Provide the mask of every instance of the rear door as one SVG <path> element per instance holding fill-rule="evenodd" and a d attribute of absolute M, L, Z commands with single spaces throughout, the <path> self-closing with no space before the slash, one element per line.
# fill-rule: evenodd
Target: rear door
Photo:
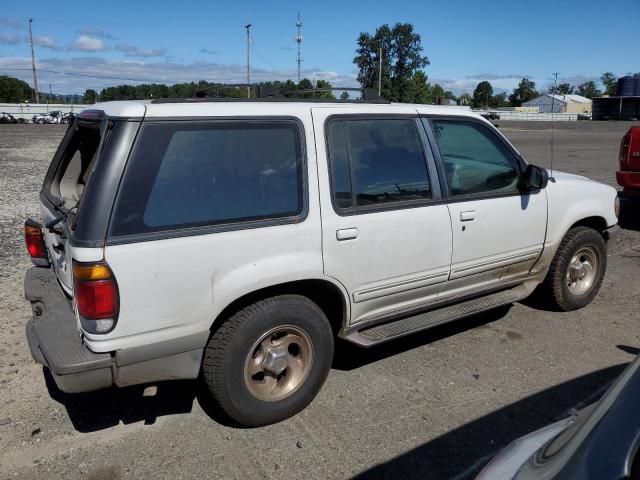
<path fill-rule="evenodd" d="M 63 217 L 50 229 L 44 228 L 45 242 L 54 268 L 59 279 L 67 293 L 71 293 L 72 281 L 71 260 L 69 239 L 72 233 L 80 202 L 98 157 L 102 141 L 106 135 L 106 121 L 78 121 L 70 127 L 53 160 L 44 182 L 41 197 L 41 216 L 44 225 Z"/>
<path fill-rule="evenodd" d="M 434 162 L 430 152 L 424 148 L 426 138 L 415 109 L 400 107 L 371 107 L 346 106 L 313 108 L 312 113 L 316 138 L 322 219 L 323 258 L 325 274 L 341 282 L 349 292 L 352 308 L 351 323 L 410 311 L 434 303 L 449 274 L 452 238 L 449 214 L 447 206 L 439 203 L 441 198 Z"/>
<path fill-rule="evenodd" d="M 547 216 L 547 199 L 544 191 L 522 193 L 519 188 L 519 181 L 524 165 L 515 151 L 493 128 L 482 121 L 466 117 L 449 118 L 431 117 L 426 124 L 443 168 L 453 232 L 453 250 L 450 280 L 442 297 L 457 296 L 497 287 L 526 277 L 542 251 L 546 232 Z"/>

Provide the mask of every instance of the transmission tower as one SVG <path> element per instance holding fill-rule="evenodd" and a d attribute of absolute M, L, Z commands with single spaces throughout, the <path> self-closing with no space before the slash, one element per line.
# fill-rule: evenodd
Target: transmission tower
<path fill-rule="evenodd" d="M 297 23 L 296 21 L 297 32 L 297 36 L 294 38 L 297 43 L 297 57 L 298 79 L 298 84 L 300 83 L 301 77 L 301 61 L 302 63 L 301 54 L 301 44 L 303 40 L 303 37 L 301 33 L 302 23 L 299 12 L 298 11 Z"/>

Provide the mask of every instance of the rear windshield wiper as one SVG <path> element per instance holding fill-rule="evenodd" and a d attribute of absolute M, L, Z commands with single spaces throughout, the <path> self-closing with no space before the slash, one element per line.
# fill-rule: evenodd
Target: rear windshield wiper
<path fill-rule="evenodd" d="M 60 236 L 66 239 L 66 235 L 61 231 L 54 228 L 57 225 L 63 220 L 68 220 L 70 215 L 78 208 L 78 201 L 75 205 L 68 209 L 62 208 L 63 202 L 62 201 L 53 204 L 54 209 L 62 214 L 47 222 L 44 226 L 47 230 Z"/>

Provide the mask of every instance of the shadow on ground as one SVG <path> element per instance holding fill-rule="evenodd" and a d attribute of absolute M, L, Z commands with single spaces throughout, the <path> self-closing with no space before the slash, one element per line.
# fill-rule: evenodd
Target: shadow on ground
<path fill-rule="evenodd" d="M 153 396 L 144 396 L 145 386 L 135 386 L 123 388 L 113 388 L 81 394 L 66 394 L 58 389 L 49 371 L 45 367 L 44 374 L 46 383 L 50 396 L 64 406 L 75 429 L 80 432 L 92 432 L 112 427 L 120 423 L 129 424 L 143 421 L 146 424 L 152 424 L 161 416 L 191 413 L 195 399 L 204 410 L 213 420 L 225 425 L 237 427 L 217 411 L 197 381 L 172 381 L 155 384 L 157 390 Z M 361 348 L 345 342 L 338 342 L 333 368 L 344 370 L 352 370 L 400 353 L 485 324 L 502 318 L 509 311 L 510 305 L 421 333 L 413 335 L 372 348 Z"/>
<path fill-rule="evenodd" d="M 479 327 L 502 318 L 508 313 L 512 306 L 511 304 L 463 319 L 439 326 L 373 347 L 365 348 L 359 347 L 346 341 L 338 341 L 332 367 L 339 370 L 348 371 L 367 365 L 415 348 Z"/>
<path fill-rule="evenodd" d="M 620 195 L 620 210 L 619 225 L 626 230 L 640 231 L 640 198 L 636 199 L 627 199 Z"/>
<path fill-rule="evenodd" d="M 516 439 L 564 417 L 574 408 L 579 409 L 596 400 L 613 380 L 620 375 L 627 364 L 623 364 L 594 372 L 574 379 L 523 399 L 464 425 L 382 464 L 376 466 L 359 474 L 355 479 L 387 479 L 391 478 L 414 479 L 473 479 L 483 467 L 500 450 Z M 622 351 L 629 351 L 632 347 L 618 346 Z"/>

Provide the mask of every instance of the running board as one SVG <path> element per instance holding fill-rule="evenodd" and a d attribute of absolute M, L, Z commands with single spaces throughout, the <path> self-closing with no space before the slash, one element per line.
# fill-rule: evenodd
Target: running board
<path fill-rule="evenodd" d="M 523 299 L 527 296 L 526 289 L 520 286 L 515 288 L 495 293 L 432 310 L 412 316 L 373 325 L 356 326 L 342 331 L 340 336 L 345 339 L 361 346 L 370 346 L 417 332 L 501 306 L 513 303 Z"/>

